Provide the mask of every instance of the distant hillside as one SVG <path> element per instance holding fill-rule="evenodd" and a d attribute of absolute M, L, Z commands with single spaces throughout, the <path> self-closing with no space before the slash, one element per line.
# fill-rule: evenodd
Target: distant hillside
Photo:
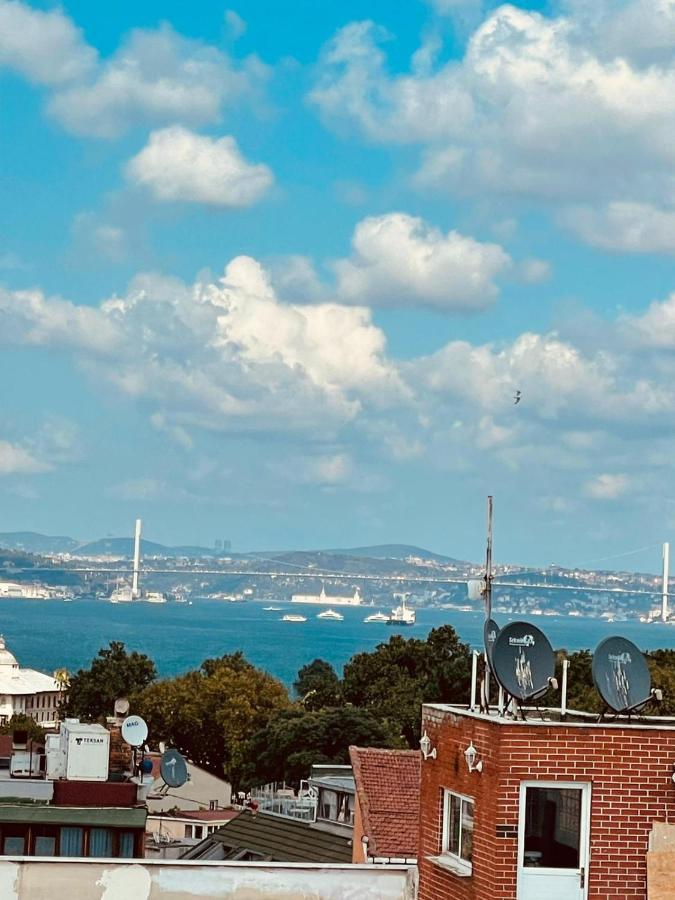
<path fill-rule="evenodd" d="M 415 546 L 402 544 L 386 544 L 354 548 L 346 548 L 319 550 L 293 551 L 275 551 L 253 552 L 246 555 L 253 557 L 262 557 L 300 561 L 297 557 L 303 557 L 305 561 L 313 557 L 319 558 L 338 557 L 366 558 L 376 560 L 399 560 L 404 561 L 409 557 L 416 557 L 426 560 L 447 564 L 468 565 L 465 562 L 420 548 Z"/>
<path fill-rule="evenodd" d="M 31 553 L 51 553 L 68 552 L 77 546 L 79 542 L 67 536 L 49 536 L 33 532 L 9 532 L 0 534 L 0 547 L 7 549 L 19 550 Z"/>
<path fill-rule="evenodd" d="M 132 538 L 105 538 L 79 546 L 70 552 L 77 556 L 95 556 L 104 555 L 126 557 L 132 557 L 134 542 Z M 143 556 L 178 557 L 186 557 L 197 558 L 205 556 L 216 556 L 216 551 L 206 548 L 185 546 L 171 547 L 141 539 L 141 552 Z"/>

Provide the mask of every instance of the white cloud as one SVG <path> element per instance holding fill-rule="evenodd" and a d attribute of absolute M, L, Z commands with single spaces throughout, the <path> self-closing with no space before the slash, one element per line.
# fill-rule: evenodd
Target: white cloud
<path fill-rule="evenodd" d="M 446 234 L 428 225 L 421 219 L 401 213 L 392 213 L 387 215 L 366 218 L 356 226 L 352 240 L 353 254 L 349 259 L 338 260 L 334 264 L 337 280 L 337 295 L 344 301 L 386 306 L 424 305 L 444 310 L 469 310 L 482 308 L 490 304 L 499 293 L 494 279 L 510 267 L 511 259 L 498 244 L 481 243 L 452 230 Z"/>
<path fill-rule="evenodd" d="M 585 242 L 593 246 L 612 251 L 646 253 L 675 253 L 675 210 L 658 208 L 650 204 L 631 202 L 614 202 L 601 207 L 579 206 L 566 209 L 559 217 L 561 222 Z"/>
<path fill-rule="evenodd" d="M 227 9 L 224 15 L 224 20 L 230 36 L 234 40 L 236 40 L 243 36 L 247 29 L 247 23 L 235 10 Z"/>
<path fill-rule="evenodd" d="M 226 54 L 216 48 L 182 36 L 164 24 L 158 30 L 134 30 L 111 58 L 100 65 L 93 79 L 84 79 L 55 93 L 49 103 L 49 111 L 65 128 L 74 134 L 102 138 L 112 138 L 137 125 L 158 125 L 180 123 L 191 127 L 220 121 L 223 107 L 245 98 L 253 99 L 267 77 L 267 68 L 254 57 L 237 66 Z"/>
<path fill-rule="evenodd" d="M 675 349 L 675 293 L 673 293 L 663 301 L 654 301 L 643 314 L 635 316 L 624 315 L 619 320 L 619 329 L 624 338 L 630 343 L 653 349 L 670 350 Z"/>
<path fill-rule="evenodd" d="M 627 491 L 629 484 L 628 480 L 625 474 L 617 474 L 603 473 L 586 483 L 585 488 L 585 492 L 588 497 L 598 500 L 615 500 Z"/>
<path fill-rule="evenodd" d="M 675 202 L 675 63 L 672 52 L 647 66 L 625 49 L 620 57 L 604 51 L 607 32 L 605 21 L 588 21 L 576 7 L 566 16 L 551 17 L 505 4 L 489 14 L 471 36 L 462 59 L 442 63 L 433 69 L 390 75 L 380 44 L 384 35 L 370 22 L 352 23 L 339 31 L 322 53 L 317 83 L 309 98 L 329 125 L 358 130 L 371 142 L 420 144 L 424 151 L 417 183 L 437 189 L 440 185 L 455 193 L 517 195 L 554 203 L 633 202 L 659 204 Z M 663 3 L 643 1 L 642 7 L 651 7 L 655 25 Z"/>
<path fill-rule="evenodd" d="M 348 454 L 342 453 L 330 454 L 309 461 L 305 476 L 309 482 L 331 487 L 345 483 L 352 474 L 352 462 Z"/>
<path fill-rule="evenodd" d="M 265 165 L 248 163 L 241 154 L 234 139 L 228 136 L 217 139 L 199 135 L 179 126 L 175 126 L 152 132 L 146 146 L 128 163 L 126 171 L 129 180 L 148 189 L 156 199 L 163 201 L 187 201 L 227 207 L 242 207 L 251 205 L 261 198 L 273 184 L 272 171 Z"/>
<path fill-rule="evenodd" d="M 0 67 L 6 67 L 15 71 L 34 83 L 50 85 L 57 85 L 83 77 L 93 68 L 96 62 L 96 51 L 87 45 L 81 32 L 61 10 L 39 11 L 18 0 L 0 0 Z"/>
<path fill-rule="evenodd" d="M 31 474 L 49 471 L 51 466 L 35 457 L 29 450 L 4 440 L 0 440 L 0 476 L 19 474 Z"/>

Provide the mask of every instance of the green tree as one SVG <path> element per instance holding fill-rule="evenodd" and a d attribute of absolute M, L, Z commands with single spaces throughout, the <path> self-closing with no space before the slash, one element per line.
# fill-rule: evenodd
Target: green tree
<path fill-rule="evenodd" d="M 78 717 L 82 719 L 97 719 L 113 714 L 115 699 L 122 697 L 127 697 L 147 687 L 156 677 L 155 663 L 146 655 L 135 651 L 127 652 L 124 643 L 113 640 L 107 648 L 102 648 L 94 659 L 89 669 L 81 669 L 69 679 L 65 699 L 61 707 L 61 715 Z"/>
<path fill-rule="evenodd" d="M 248 782 L 260 784 L 278 780 L 295 785 L 308 775 L 312 764 L 328 763 L 345 764 L 349 762 L 348 748 L 351 744 L 374 747 L 394 747 L 402 744 L 391 732 L 368 711 L 352 707 L 341 707 L 310 711 L 294 709 L 276 715 L 266 727 L 253 736 L 248 746 L 249 758 L 252 762 L 248 775 Z"/>
<path fill-rule="evenodd" d="M 341 705 L 341 687 L 340 680 L 331 664 L 321 659 L 315 659 L 314 661 L 302 667 L 298 672 L 297 678 L 293 685 L 294 690 L 306 710 L 315 710 L 327 707 L 333 707 Z"/>
<path fill-rule="evenodd" d="M 431 631 L 426 640 L 395 635 L 386 643 L 378 645 L 375 651 L 356 654 L 344 667 L 343 696 L 345 701 L 370 711 L 391 733 L 402 736 L 410 747 L 416 748 L 419 740 L 421 720 L 421 707 L 424 702 L 466 703 L 469 695 L 471 664 L 470 646 L 461 642 L 452 626 L 446 625 Z"/>
<path fill-rule="evenodd" d="M 0 734 L 12 734 L 16 731 L 23 731 L 27 732 L 29 740 L 35 743 L 44 744 L 45 738 L 45 731 L 33 718 L 20 714 L 16 714 L 11 716 L 8 722 L 0 725 Z"/>
<path fill-rule="evenodd" d="M 249 764 L 247 745 L 252 735 L 265 727 L 273 716 L 290 707 L 288 692 L 281 682 L 247 662 L 241 652 L 206 661 L 199 669 L 174 678 L 155 682 L 133 698 L 134 710 L 145 718 L 152 741 L 166 740 L 197 764 L 237 785 Z"/>

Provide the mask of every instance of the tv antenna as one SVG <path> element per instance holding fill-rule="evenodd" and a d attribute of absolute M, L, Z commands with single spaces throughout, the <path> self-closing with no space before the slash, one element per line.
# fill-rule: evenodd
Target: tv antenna
<path fill-rule="evenodd" d="M 124 719 L 121 728 L 121 736 L 126 743 L 133 748 L 137 748 L 144 744 L 148 735 L 148 727 L 145 721 L 139 716 L 132 715 Z"/>

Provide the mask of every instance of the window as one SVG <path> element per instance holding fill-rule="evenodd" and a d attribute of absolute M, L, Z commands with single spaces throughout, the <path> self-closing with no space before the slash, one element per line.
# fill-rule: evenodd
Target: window
<path fill-rule="evenodd" d="M 218 800 L 210 800 L 209 803 L 209 810 L 213 811 L 218 809 Z"/>
<path fill-rule="evenodd" d="M 134 854 L 134 832 L 123 831 L 119 833 L 119 858 L 133 858 Z"/>
<path fill-rule="evenodd" d="M 443 839 L 442 852 L 458 859 L 463 864 L 470 867 L 472 860 L 473 828 L 474 816 L 474 802 L 470 799 L 446 790 L 444 796 L 443 823 Z"/>
<path fill-rule="evenodd" d="M 109 829 L 101 828 L 92 828 L 89 833 L 89 850 L 88 857 L 108 858 L 112 857 L 112 834 Z"/>
<path fill-rule="evenodd" d="M 203 826 L 193 826 L 193 834 L 195 839 L 202 839 L 203 837 Z"/>
<path fill-rule="evenodd" d="M 60 832 L 60 856 L 67 857 L 81 857 L 83 854 L 83 829 L 80 827 L 69 827 L 63 826 Z"/>
<path fill-rule="evenodd" d="M 578 789 L 541 788 L 528 786 L 526 790 L 524 854 L 523 865 L 529 867 L 578 868 L 581 828 L 582 791 Z"/>

